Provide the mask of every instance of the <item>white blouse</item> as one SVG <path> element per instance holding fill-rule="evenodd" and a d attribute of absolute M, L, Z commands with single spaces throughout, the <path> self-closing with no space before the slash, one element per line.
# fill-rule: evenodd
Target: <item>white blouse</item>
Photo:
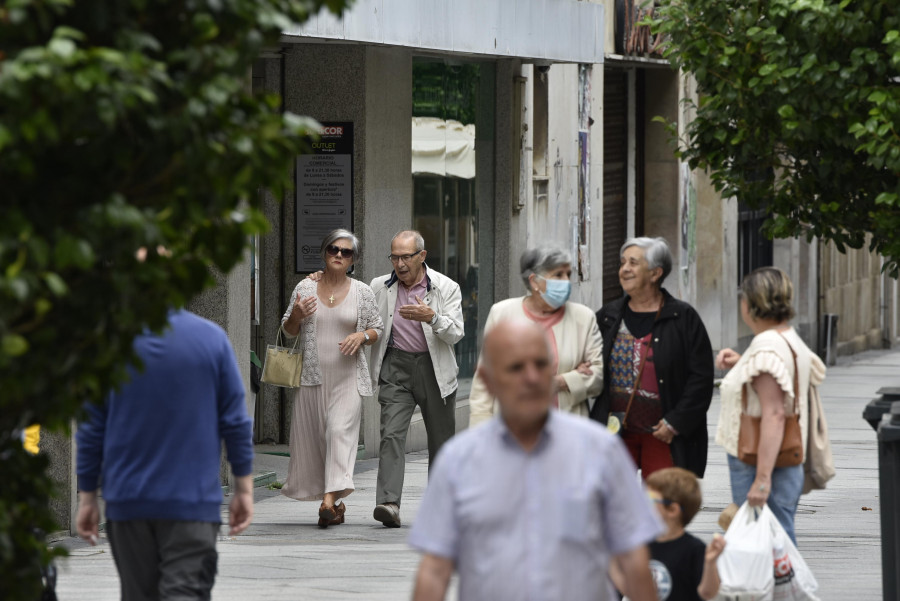
<path fill-rule="evenodd" d="M 788 342 L 797 355 L 797 368 L 799 372 L 799 410 L 803 449 L 807 444 L 808 422 L 808 393 L 810 384 L 819 386 L 824 380 L 826 368 L 823 362 L 807 346 L 792 327 L 780 334 L 774 328 L 758 334 L 736 364 L 723 379 L 720 387 L 721 411 L 715 440 L 729 455 L 736 456 L 740 429 L 741 399 L 741 388 L 762 373 L 770 374 L 785 393 L 785 414 L 792 414 L 794 402 L 794 362 Z M 747 414 L 755 416 L 761 416 L 760 401 L 752 386 L 747 386 Z"/>

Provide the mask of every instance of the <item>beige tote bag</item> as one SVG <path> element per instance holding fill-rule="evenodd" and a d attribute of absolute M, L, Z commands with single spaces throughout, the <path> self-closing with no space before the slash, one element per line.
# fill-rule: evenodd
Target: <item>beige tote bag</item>
<path fill-rule="evenodd" d="M 302 350 L 298 346 L 301 337 L 299 333 L 295 340 L 293 347 L 285 347 L 281 345 L 282 331 L 280 327 L 276 339 L 276 344 L 267 346 L 266 354 L 260 381 L 269 385 L 288 388 L 299 388 L 303 362 Z"/>

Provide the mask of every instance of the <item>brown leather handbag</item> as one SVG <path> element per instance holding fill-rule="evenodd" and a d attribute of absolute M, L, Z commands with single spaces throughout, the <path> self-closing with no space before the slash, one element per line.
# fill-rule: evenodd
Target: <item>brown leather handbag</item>
<path fill-rule="evenodd" d="M 782 335 L 792 353 L 794 364 L 794 400 L 793 413 L 785 416 L 784 434 L 782 440 L 780 449 L 774 467 L 787 467 L 800 465 L 804 458 L 801 428 L 799 418 L 799 377 L 797 365 L 797 356 L 787 339 Z M 742 412 L 740 418 L 740 429 L 738 445 L 738 460 L 751 465 L 757 465 L 761 417 L 747 415 L 747 393 L 745 384 L 742 388 Z"/>

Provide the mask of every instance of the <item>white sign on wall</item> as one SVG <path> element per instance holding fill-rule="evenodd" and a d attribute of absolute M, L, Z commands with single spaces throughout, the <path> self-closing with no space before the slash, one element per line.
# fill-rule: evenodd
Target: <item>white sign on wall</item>
<path fill-rule="evenodd" d="M 295 273 L 310 273 L 323 268 L 320 252 L 321 244 L 326 235 L 335 229 L 342 228 L 352 231 L 353 219 L 353 122 L 322 122 L 323 132 L 319 141 L 312 144 L 314 154 L 300 155 L 297 159 L 295 262 Z"/>

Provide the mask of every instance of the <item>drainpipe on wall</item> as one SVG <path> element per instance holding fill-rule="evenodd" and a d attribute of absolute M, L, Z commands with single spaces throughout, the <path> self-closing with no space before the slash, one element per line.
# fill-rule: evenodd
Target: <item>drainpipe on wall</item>
<path fill-rule="evenodd" d="M 286 306 L 285 291 L 285 271 L 284 267 L 285 247 L 285 234 L 284 230 L 286 205 L 285 198 L 282 198 L 280 204 L 280 220 L 281 230 L 279 238 L 279 254 L 278 284 L 280 307 Z M 285 389 L 279 387 L 279 412 L 278 443 L 287 443 L 286 422 L 286 394 Z M 285 112 L 286 76 L 286 56 L 287 48 L 283 48 L 280 52 L 280 95 L 281 101 L 280 108 L 281 114 Z M 293 160 L 293 179 L 296 183 L 296 160 Z"/>

